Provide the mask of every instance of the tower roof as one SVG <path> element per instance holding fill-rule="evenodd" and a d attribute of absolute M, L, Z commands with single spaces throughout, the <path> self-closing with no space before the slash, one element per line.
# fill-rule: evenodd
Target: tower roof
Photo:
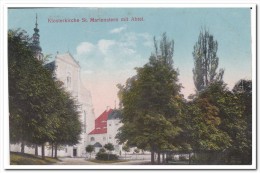
<path fill-rule="evenodd" d="M 113 110 L 108 116 L 108 120 L 119 119 L 121 118 L 121 112 L 118 110 Z"/>
<path fill-rule="evenodd" d="M 38 26 L 38 17 L 36 13 L 36 20 L 35 24 L 34 33 L 32 37 L 32 43 L 30 45 L 31 50 L 33 51 L 35 56 L 37 56 L 37 54 L 41 54 L 42 48 L 41 49 L 39 38 L 40 38 Z"/>
<path fill-rule="evenodd" d="M 75 58 L 70 54 L 72 53 L 66 52 L 68 53 L 58 54 L 57 54 L 55 58 L 58 59 L 62 59 L 67 62 L 71 63 L 79 67 L 80 67 L 80 66 L 79 62 L 75 60 Z"/>

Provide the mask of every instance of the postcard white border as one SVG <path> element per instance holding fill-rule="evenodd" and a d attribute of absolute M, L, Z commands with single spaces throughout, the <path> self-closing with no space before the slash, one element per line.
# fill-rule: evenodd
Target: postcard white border
<path fill-rule="evenodd" d="M 1 12 L 3 9 L 2 19 L 1 23 L 3 27 L 2 35 L 4 39 L 1 39 L 1 44 L 4 48 L 3 59 L 3 65 L 0 66 L 4 70 L 0 74 L 4 78 L 3 84 L 3 88 L 0 93 L 4 92 L 3 93 L 4 98 L 3 105 L 3 115 L 1 118 L 4 128 L 2 135 L 3 135 L 4 145 L 4 155 L 1 154 L 1 162 L 5 161 L 4 162 L 4 168 L 7 169 L 74 169 L 72 170 L 81 169 L 94 169 L 98 170 L 111 169 L 176 169 L 239 169 L 256 169 L 256 152 L 253 152 L 253 156 L 252 165 L 102 165 L 102 167 L 99 165 L 30 165 L 10 165 L 9 160 L 9 138 L 8 115 L 8 98 L 7 57 L 7 45 L 8 17 L 8 7 L 109 7 L 118 8 L 122 7 L 133 8 L 141 8 L 145 7 L 154 8 L 168 8 L 172 7 L 177 8 L 183 7 L 188 8 L 216 8 L 221 7 L 226 8 L 235 7 L 233 8 L 244 7 L 252 8 L 251 15 L 252 59 L 252 73 L 253 89 L 253 93 L 256 93 L 256 24 L 256 6 L 255 1 L 246 1 L 252 4 L 232 4 L 230 1 L 230 4 L 201 4 L 191 3 L 195 1 L 193 1 L 189 4 L 174 4 L 168 1 L 163 1 L 168 3 L 166 3 L 155 1 L 148 1 L 148 3 L 132 3 L 130 2 L 126 3 L 118 2 L 107 3 L 107 1 L 102 1 L 104 3 L 99 3 L 100 1 L 95 1 L 95 3 L 78 1 L 66 2 L 57 1 L 41 2 L 23 1 L 23 3 L 20 1 L 9 1 L 2 1 L 1 8 Z M 253 94 L 253 112 L 252 123 L 253 121 L 252 130 L 253 137 L 252 142 L 252 150 L 257 152 L 256 147 L 256 94 Z"/>

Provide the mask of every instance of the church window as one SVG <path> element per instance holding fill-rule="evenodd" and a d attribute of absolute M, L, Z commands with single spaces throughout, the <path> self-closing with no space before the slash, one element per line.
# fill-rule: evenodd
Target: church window
<path fill-rule="evenodd" d="M 111 124 L 108 125 L 111 126 Z"/>
<path fill-rule="evenodd" d="M 91 137 L 91 141 L 95 141 L 95 138 L 93 137 Z"/>
<path fill-rule="evenodd" d="M 67 87 L 70 88 L 71 88 L 71 75 L 72 74 L 68 73 L 67 78 Z"/>
<path fill-rule="evenodd" d="M 103 137 L 103 141 L 106 141 L 106 137 Z"/>

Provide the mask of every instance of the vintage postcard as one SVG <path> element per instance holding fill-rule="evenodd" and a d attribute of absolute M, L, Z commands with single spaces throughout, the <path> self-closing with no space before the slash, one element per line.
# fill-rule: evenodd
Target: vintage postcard
<path fill-rule="evenodd" d="M 71 7 L 67 4 L 49 5 L 25 5 L 6 4 L 5 13 L 7 22 L 5 31 L 7 76 L 8 84 L 8 106 L 5 110 L 5 125 L 9 133 L 5 135 L 5 165 L 7 169 L 239 169 L 256 169 L 256 95 L 256 39 L 255 30 L 256 4 L 234 5 L 143 5 L 122 5 L 118 7 L 82 4 Z"/>

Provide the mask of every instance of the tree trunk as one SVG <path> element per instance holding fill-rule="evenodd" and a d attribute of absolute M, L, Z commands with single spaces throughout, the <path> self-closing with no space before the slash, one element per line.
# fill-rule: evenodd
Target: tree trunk
<path fill-rule="evenodd" d="M 162 156 L 162 163 L 165 164 L 165 153 L 163 151 Z"/>
<path fill-rule="evenodd" d="M 25 145 L 23 140 L 21 143 L 21 153 L 25 154 L 24 153 L 24 151 Z"/>
<path fill-rule="evenodd" d="M 160 151 L 158 151 L 158 155 L 157 160 L 158 165 L 160 165 Z"/>
<path fill-rule="evenodd" d="M 45 159 L 45 146 L 43 142 L 42 147 L 42 159 Z"/>
<path fill-rule="evenodd" d="M 168 163 L 169 155 L 168 157 L 169 153 L 167 151 L 166 154 L 166 158 L 165 163 L 168 164 Z"/>
<path fill-rule="evenodd" d="M 189 166 L 191 163 L 191 153 L 189 151 Z"/>
<path fill-rule="evenodd" d="M 54 143 L 52 141 L 52 153 L 51 157 L 53 158 L 54 154 L 53 151 L 54 153 L 54 145 L 53 147 Z"/>
<path fill-rule="evenodd" d="M 35 144 L 35 156 L 38 156 L 38 146 L 39 145 Z"/>
<path fill-rule="evenodd" d="M 58 145 L 59 144 L 55 143 L 55 158 L 57 158 L 57 151 Z"/>
<path fill-rule="evenodd" d="M 151 155 L 151 164 L 154 165 L 154 150 L 152 148 Z"/>

